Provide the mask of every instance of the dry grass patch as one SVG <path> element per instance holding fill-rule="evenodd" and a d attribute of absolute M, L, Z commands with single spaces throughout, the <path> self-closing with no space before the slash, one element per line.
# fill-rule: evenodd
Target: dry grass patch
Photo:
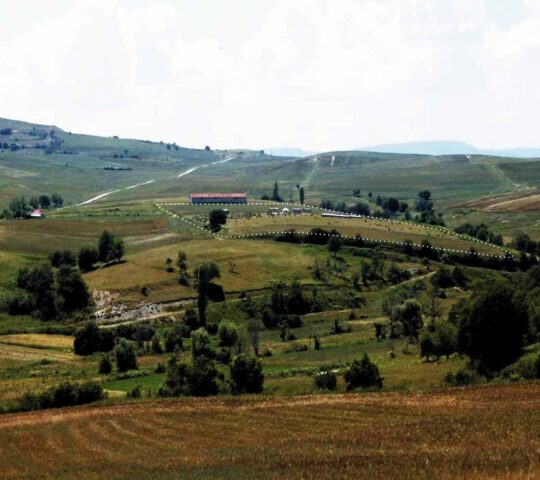
<path fill-rule="evenodd" d="M 221 478 L 329 478 L 476 479 L 538 478 L 540 474 L 538 425 L 540 421 L 540 385 L 535 383 L 450 390 L 435 392 L 300 396 L 290 398 L 248 397 L 139 402 L 102 407 L 75 408 L 25 414 L 6 415 L 0 418 L 0 477 L 7 479 L 42 479 L 45 471 L 48 479 L 78 478 L 82 480 L 104 478 L 124 479 Z"/>

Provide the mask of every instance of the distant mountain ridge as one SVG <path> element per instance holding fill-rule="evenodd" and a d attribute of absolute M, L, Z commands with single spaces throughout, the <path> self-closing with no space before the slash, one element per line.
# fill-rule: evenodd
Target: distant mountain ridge
<path fill-rule="evenodd" d="M 454 141 L 425 141 L 423 142 L 410 142 L 386 144 L 362 147 L 358 150 L 386 153 L 393 153 L 437 155 L 459 154 L 478 155 L 485 155 L 506 157 L 529 158 L 536 158 L 540 157 L 540 148 L 521 148 L 499 149 L 481 149 L 464 142 Z"/>

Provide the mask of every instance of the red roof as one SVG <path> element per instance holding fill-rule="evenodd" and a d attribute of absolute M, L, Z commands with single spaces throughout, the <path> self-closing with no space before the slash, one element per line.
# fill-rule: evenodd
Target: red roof
<path fill-rule="evenodd" d="M 190 195 L 192 196 L 190 197 L 202 198 L 230 198 L 247 197 L 247 193 L 194 193 Z"/>
<path fill-rule="evenodd" d="M 40 209 L 35 209 L 34 210 L 33 209 L 31 213 L 32 215 L 36 215 L 38 214 L 43 215 L 43 211 Z"/>

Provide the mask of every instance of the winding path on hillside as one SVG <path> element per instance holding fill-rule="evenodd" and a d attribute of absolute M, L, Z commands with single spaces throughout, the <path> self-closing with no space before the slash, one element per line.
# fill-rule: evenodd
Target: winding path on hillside
<path fill-rule="evenodd" d="M 108 196 L 121 192 L 141 187 L 150 184 L 154 183 L 159 180 L 152 179 L 147 181 L 132 185 L 122 188 L 103 193 L 84 201 L 73 206 L 75 207 L 86 206 Z M 168 177 L 167 179 L 176 178 L 182 178 L 194 172 L 199 169 L 204 168 L 210 167 L 215 165 L 222 164 L 226 163 L 236 158 L 236 155 L 230 155 L 223 159 L 205 164 L 192 167 L 187 170 L 182 172 L 177 175 L 172 177 Z"/>

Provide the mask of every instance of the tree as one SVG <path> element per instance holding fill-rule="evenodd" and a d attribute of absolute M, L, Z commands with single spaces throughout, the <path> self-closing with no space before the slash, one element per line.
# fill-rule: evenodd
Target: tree
<path fill-rule="evenodd" d="M 349 391 L 358 388 L 368 388 L 373 387 L 382 388 L 383 384 L 383 379 L 380 375 L 377 365 L 371 361 L 365 352 L 361 360 L 355 359 L 347 370 L 344 375 L 344 379 L 347 384 L 347 390 Z"/>
<path fill-rule="evenodd" d="M 458 343 L 458 333 L 455 325 L 448 321 L 437 321 L 435 324 L 435 328 L 433 333 L 435 348 L 435 354 L 438 358 L 444 355 L 448 359 L 451 354 L 457 351 Z"/>
<path fill-rule="evenodd" d="M 179 350 L 183 350 L 183 337 L 184 335 L 183 326 L 181 323 L 175 322 L 171 328 L 165 331 L 165 352 L 170 353 Z"/>
<path fill-rule="evenodd" d="M 433 209 L 433 202 L 431 199 L 431 191 L 425 190 L 418 193 L 418 198 L 416 202 L 416 209 L 420 212 L 431 212 Z"/>
<path fill-rule="evenodd" d="M 49 320 L 57 317 L 59 312 L 55 287 L 55 282 L 54 273 L 50 265 L 41 265 L 32 269 L 24 268 L 20 270 L 17 279 L 17 283 L 18 287 L 26 290 L 33 299 L 37 315 L 43 320 Z"/>
<path fill-rule="evenodd" d="M 154 336 L 151 341 L 151 351 L 153 354 L 160 355 L 163 353 L 163 347 L 162 349 L 161 343 L 158 337 Z"/>
<path fill-rule="evenodd" d="M 39 198 L 39 203 L 41 207 L 41 208 L 46 209 L 51 205 L 51 201 L 48 195 L 40 195 Z"/>
<path fill-rule="evenodd" d="M 54 206 L 54 207 L 59 208 L 63 206 L 63 200 L 62 196 L 57 193 L 53 193 L 51 196 L 51 200 Z"/>
<path fill-rule="evenodd" d="M 438 288 L 448 288 L 454 285 L 454 282 L 452 274 L 448 268 L 443 266 L 432 276 L 431 281 L 432 285 Z"/>
<path fill-rule="evenodd" d="M 260 338 L 260 333 L 262 329 L 261 323 L 258 319 L 254 317 L 249 317 L 247 325 L 247 330 L 248 334 L 254 354 L 257 358 L 259 356 Z"/>
<path fill-rule="evenodd" d="M 375 331 L 375 335 L 378 342 L 379 342 L 386 338 L 386 326 L 384 323 L 380 322 L 376 322 L 372 325 L 374 325 Z"/>
<path fill-rule="evenodd" d="M 72 267 L 67 265 L 62 265 L 59 270 L 57 277 L 57 292 L 59 296 L 63 298 L 63 310 L 67 312 L 71 312 L 76 310 L 80 310 L 88 307 L 90 300 L 90 295 L 87 286 L 82 277 L 79 271 Z"/>
<path fill-rule="evenodd" d="M 235 394 L 250 393 L 261 393 L 263 390 L 264 378 L 262 362 L 257 357 L 249 357 L 244 354 L 240 354 L 235 357 L 230 365 L 231 383 L 231 393 Z"/>
<path fill-rule="evenodd" d="M 529 320 L 526 307 L 517 295 L 511 284 L 506 281 L 497 280 L 485 284 L 479 287 L 462 307 L 461 312 L 457 312 L 459 350 L 470 356 L 473 367 L 480 371 L 497 371 L 515 361 L 521 354 L 523 350 L 525 333 L 527 332 Z"/>
<path fill-rule="evenodd" d="M 21 218 L 25 217 L 27 213 L 30 208 L 26 201 L 25 196 L 18 198 L 12 199 L 9 205 L 9 210 L 11 214 L 14 218 Z"/>
<path fill-rule="evenodd" d="M 49 259 L 53 267 L 58 268 L 64 265 L 74 266 L 77 265 L 77 259 L 73 253 L 69 250 L 62 251 L 55 251 L 49 255 Z"/>
<path fill-rule="evenodd" d="M 95 322 L 88 322 L 76 331 L 74 342 L 74 350 L 75 354 L 84 356 L 86 355 L 90 355 L 95 352 L 108 352 L 112 350 L 114 346 L 114 333 L 109 329 L 99 329 Z"/>
<path fill-rule="evenodd" d="M 392 316 L 401 324 L 403 333 L 407 338 L 409 343 L 417 343 L 418 339 L 419 333 L 423 325 L 421 310 L 421 306 L 417 300 L 409 299 L 402 304 L 395 307 L 392 312 Z"/>
<path fill-rule="evenodd" d="M 299 199 L 301 204 L 304 205 L 304 201 L 305 195 L 304 187 L 302 185 L 299 189 Z"/>
<path fill-rule="evenodd" d="M 363 202 L 358 202 L 358 203 L 350 208 L 350 212 L 355 214 L 358 215 L 369 216 L 370 214 L 370 210 L 369 205 Z"/>
<path fill-rule="evenodd" d="M 220 273 L 219 266 L 213 262 L 204 262 L 206 263 L 199 264 L 195 271 L 195 278 L 198 295 L 197 302 L 199 314 L 199 324 L 202 326 L 206 325 L 206 310 L 208 302 L 208 295 L 211 281 L 216 278 L 220 277 Z"/>
<path fill-rule="evenodd" d="M 186 391 L 187 395 L 198 396 L 203 396 L 216 395 L 218 392 L 217 378 L 219 373 L 215 366 L 215 363 L 209 358 L 203 355 L 194 358 L 191 366 L 188 370 L 188 374 L 186 378 Z"/>
<path fill-rule="evenodd" d="M 394 198 L 388 198 L 386 204 L 386 209 L 393 213 L 397 212 L 399 210 L 400 206 L 400 204 L 398 200 Z"/>
<path fill-rule="evenodd" d="M 513 239 L 512 244 L 512 246 L 518 250 L 523 251 L 527 251 L 528 247 L 531 242 L 531 240 L 528 234 L 524 233 L 520 233 Z"/>
<path fill-rule="evenodd" d="M 30 206 L 34 209 L 40 208 L 39 207 L 39 199 L 36 197 L 31 197 L 28 202 Z"/>
<path fill-rule="evenodd" d="M 209 217 L 209 227 L 211 231 L 215 233 L 220 231 L 222 226 L 227 222 L 227 213 L 222 209 L 215 209 L 210 212 Z"/>
<path fill-rule="evenodd" d="M 107 230 L 104 230 L 100 238 L 98 245 L 99 261 L 103 262 L 107 262 L 109 257 L 109 252 L 112 244 L 113 236 L 109 234 Z"/>
<path fill-rule="evenodd" d="M 440 298 L 437 294 L 437 290 L 433 288 L 428 289 L 423 297 L 422 308 L 423 313 L 430 319 L 429 327 L 432 331 L 434 329 L 435 321 L 442 316 L 442 306 Z"/>
<path fill-rule="evenodd" d="M 189 275 L 187 269 L 187 254 L 183 251 L 178 251 L 177 258 L 177 264 L 179 271 L 179 275 L 178 282 L 183 285 L 189 285 Z"/>
<path fill-rule="evenodd" d="M 191 336 L 192 358 L 194 359 L 200 356 L 204 356 L 208 358 L 215 358 L 215 353 L 211 345 L 210 338 L 208 332 L 203 327 L 191 332 Z"/>
<path fill-rule="evenodd" d="M 337 377 L 335 373 L 331 370 L 326 369 L 322 369 L 315 374 L 314 381 L 316 388 L 324 390 L 329 390 L 333 391 L 337 389 Z"/>
<path fill-rule="evenodd" d="M 112 365 L 110 359 L 108 355 L 102 355 L 99 365 L 98 369 L 98 373 L 106 375 L 110 374 L 112 370 Z"/>
<path fill-rule="evenodd" d="M 274 184 L 273 193 L 271 199 L 272 200 L 278 202 L 282 202 L 282 199 L 279 194 L 279 188 L 277 180 Z"/>
<path fill-rule="evenodd" d="M 335 258 L 336 256 L 337 258 L 337 254 L 341 248 L 343 243 L 340 237 L 336 236 L 331 236 L 328 241 L 327 246 L 329 252 L 333 253 Z"/>
<path fill-rule="evenodd" d="M 135 370 L 138 368 L 136 355 L 132 344 L 127 341 L 128 340 L 122 338 L 115 347 L 114 351 L 117 369 L 120 372 L 124 372 L 130 370 Z"/>
<path fill-rule="evenodd" d="M 239 336 L 238 327 L 233 322 L 225 320 L 219 323 L 218 331 L 219 345 L 225 347 L 231 347 L 235 345 L 238 340 Z"/>
<path fill-rule="evenodd" d="M 89 272 L 94 268 L 94 264 L 99 260 L 99 254 L 96 248 L 92 247 L 82 247 L 78 254 L 78 265 L 80 270 L 84 272 Z"/>
<path fill-rule="evenodd" d="M 123 239 L 117 237 L 113 237 L 110 245 L 108 254 L 107 259 L 107 263 L 112 262 L 120 262 L 123 257 L 125 253 L 125 245 Z"/>

